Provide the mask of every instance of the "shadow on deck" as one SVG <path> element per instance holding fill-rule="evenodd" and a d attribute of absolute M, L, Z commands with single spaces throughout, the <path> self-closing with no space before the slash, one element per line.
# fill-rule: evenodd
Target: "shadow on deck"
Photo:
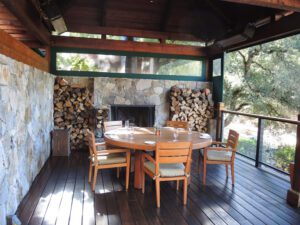
<path fill-rule="evenodd" d="M 74 153 L 69 159 L 60 157 L 50 158 L 34 182 L 29 192 L 19 206 L 17 213 L 23 224 L 60 224 L 64 225 L 87 224 L 111 225 L 116 224 L 181 224 L 262 224 L 300 224 L 300 209 L 295 209 L 286 204 L 286 192 L 289 188 L 288 182 L 275 176 L 254 167 L 240 160 L 236 160 L 236 185 L 232 189 L 230 176 L 226 181 L 224 166 L 208 165 L 207 182 L 205 188 L 201 183 L 200 176 L 197 172 L 197 152 L 193 154 L 194 162 L 191 183 L 188 190 L 188 203 L 185 208 L 182 204 L 182 189 L 176 193 L 176 184 L 171 182 L 161 183 L 161 208 L 157 209 L 155 203 L 155 187 L 150 179 L 147 179 L 145 194 L 131 186 L 128 192 L 124 191 L 124 178 L 123 173 L 118 181 L 115 170 L 105 170 L 98 172 L 97 187 L 94 195 L 87 180 L 88 172 L 88 166 L 87 155 L 83 153 Z M 130 179 L 131 185 L 134 179 Z"/>

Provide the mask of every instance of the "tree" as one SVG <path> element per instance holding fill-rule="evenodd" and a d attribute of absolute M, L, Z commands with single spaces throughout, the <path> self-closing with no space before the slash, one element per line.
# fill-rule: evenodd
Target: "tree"
<path fill-rule="evenodd" d="M 300 109 L 300 96 L 297 92 L 300 81 L 300 35 L 286 38 L 265 44 L 252 47 L 227 54 L 225 60 L 225 67 L 224 98 L 226 107 L 231 110 L 262 114 L 290 118 L 292 112 L 295 116 Z M 228 116 L 224 125 L 228 125 L 232 120 L 234 116 Z"/>

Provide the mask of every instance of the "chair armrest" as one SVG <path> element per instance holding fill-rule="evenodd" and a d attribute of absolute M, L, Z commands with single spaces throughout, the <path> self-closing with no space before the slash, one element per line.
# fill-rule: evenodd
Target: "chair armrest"
<path fill-rule="evenodd" d="M 143 162 L 145 158 L 152 162 L 152 163 L 156 164 L 155 159 L 150 156 L 149 154 L 145 153 L 144 152 L 142 156 L 143 158 Z"/>
<path fill-rule="evenodd" d="M 97 152 L 97 155 L 109 154 L 120 153 L 130 153 L 130 150 L 126 149 L 110 149 L 108 150 L 101 150 Z"/>
<path fill-rule="evenodd" d="M 203 149 L 205 150 L 203 151 L 208 151 L 212 150 L 219 151 L 229 151 L 233 152 L 236 150 L 231 148 L 217 147 L 207 147 Z"/>

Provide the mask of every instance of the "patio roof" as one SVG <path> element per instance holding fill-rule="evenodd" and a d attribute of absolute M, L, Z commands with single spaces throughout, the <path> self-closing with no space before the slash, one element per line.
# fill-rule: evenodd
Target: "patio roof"
<path fill-rule="evenodd" d="M 50 35 L 56 26 L 53 21 L 60 19 L 61 24 L 65 23 L 67 30 L 71 32 L 75 32 L 107 35 L 114 35 L 130 37 L 157 38 L 163 44 L 168 40 L 200 41 L 214 49 L 208 53 L 213 54 L 229 49 L 240 47 L 297 33 L 300 31 L 299 16 L 300 7 L 297 1 L 274 2 L 269 0 L 251 1 L 219 1 L 197 0 L 176 1 L 166 0 L 129 0 L 121 1 L 113 0 L 107 1 L 90 0 L 38 1 L 30 1 L 2 0 L 0 18 L 0 28 L 9 33 L 17 39 L 22 41 L 31 47 L 41 47 L 51 44 L 54 38 Z M 65 38 L 64 42 L 66 46 L 76 47 L 78 43 L 71 39 Z M 95 46 L 102 42 L 99 40 Z"/>

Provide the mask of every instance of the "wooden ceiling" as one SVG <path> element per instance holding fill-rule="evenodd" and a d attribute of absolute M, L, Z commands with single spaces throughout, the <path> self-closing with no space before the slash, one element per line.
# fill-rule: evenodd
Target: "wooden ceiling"
<path fill-rule="evenodd" d="M 271 38 L 300 32 L 300 8 L 299 1 L 291 0 L 283 1 L 265 0 L 246 1 L 236 0 L 227 0 L 223 1 L 215 0 L 102 0 L 57 0 L 47 1 L 55 4 L 64 20 L 68 31 L 95 34 L 119 35 L 131 37 L 157 38 L 163 42 L 167 39 L 193 41 L 200 41 L 227 49 L 234 46 L 245 45 L 253 40 L 257 42 Z M 0 23 L 0 28 L 31 47 L 51 45 L 51 40 L 55 40 L 51 35 L 51 28 L 39 9 L 37 2 L 47 2 L 44 0 L 0 0 Z M 299 11 L 293 13 L 289 10 Z M 47 6 L 42 9 L 47 11 Z"/>
<path fill-rule="evenodd" d="M 219 39 L 241 32 L 249 22 L 254 22 L 260 19 L 275 15 L 279 10 L 254 6 L 237 4 L 219 1 L 205 0 L 121 0 L 76 0 L 62 13 L 69 31 L 78 32 L 94 33 L 94 28 L 101 32 L 102 28 L 109 28 L 113 31 L 119 28 L 124 29 L 138 30 L 169 33 L 174 38 L 185 39 L 185 34 L 187 39 L 193 39 L 207 42 L 212 40 Z"/>

